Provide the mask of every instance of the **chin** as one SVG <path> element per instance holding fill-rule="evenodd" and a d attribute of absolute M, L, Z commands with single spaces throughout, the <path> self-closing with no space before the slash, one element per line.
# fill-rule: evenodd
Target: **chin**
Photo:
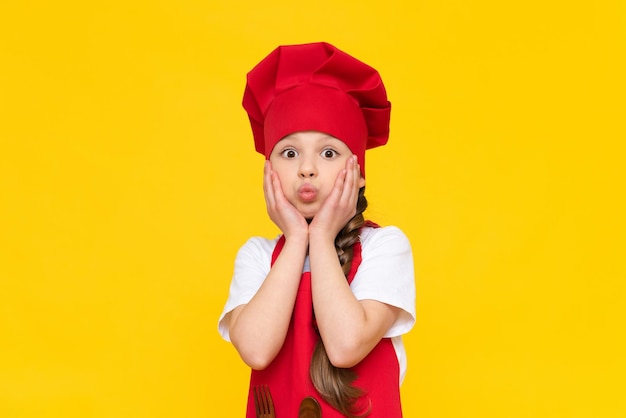
<path fill-rule="evenodd" d="M 307 210 L 299 210 L 300 214 L 306 219 L 307 223 L 311 223 L 311 222 L 317 214 L 317 211 Z"/>

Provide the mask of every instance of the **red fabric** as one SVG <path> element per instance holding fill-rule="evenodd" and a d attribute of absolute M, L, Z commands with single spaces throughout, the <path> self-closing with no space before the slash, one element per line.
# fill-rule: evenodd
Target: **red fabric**
<path fill-rule="evenodd" d="M 309 367 L 311 356 L 319 338 L 314 325 L 310 273 L 304 273 L 301 280 L 291 322 L 282 349 L 269 367 L 262 371 L 252 370 L 246 418 L 256 418 L 252 388 L 256 385 L 268 385 L 273 399 L 277 418 L 296 418 L 300 403 L 306 396 L 313 396 L 318 400 L 322 408 L 322 417 L 327 418 L 338 418 L 343 416 L 323 400 L 314 387 L 309 376 Z M 352 369 L 359 375 L 354 384 L 367 392 L 358 404 L 371 404 L 370 418 L 402 418 L 399 387 L 399 365 L 391 340 L 385 338 L 358 364 Z M 354 256 L 348 282 L 352 281 L 361 261 L 361 246 L 358 241 L 354 246 Z M 273 265 L 284 244 L 284 237 L 278 241 L 272 257 Z"/>
<path fill-rule="evenodd" d="M 386 91 L 380 76 L 375 69 L 327 43 L 320 42 L 307 44 L 279 46 L 253 68 L 247 75 L 247 82 L 242 104 L 248 114 L 254 138 L 256 151 L 268 158 L 276 143 L 287 135 L 300 131 L 313 130 L 323 132 L 342 140 L 358 158 L 363 174 L 365 165 L 364 156 L 365 150 L 385 144 L 388 140 L 391 105 L 387 98 Z"/>

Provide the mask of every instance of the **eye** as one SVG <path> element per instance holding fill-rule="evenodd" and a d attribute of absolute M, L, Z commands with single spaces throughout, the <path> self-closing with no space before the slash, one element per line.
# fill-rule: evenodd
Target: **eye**
<path fill-rule="evenodd" d="M 298 154 L 296 150 L 292 148 L 288 148 L 281 151 L 281 155 L 284 157 L 289 159 L 294 158 L 298 156 Z"/>
<path fill-rule="evenodd" d="M 322 150 L 322 156 L 327 159 L 331 159 L 337 156 L 338 154 L 338 152 L 333 149 L 329 148 Z"/>

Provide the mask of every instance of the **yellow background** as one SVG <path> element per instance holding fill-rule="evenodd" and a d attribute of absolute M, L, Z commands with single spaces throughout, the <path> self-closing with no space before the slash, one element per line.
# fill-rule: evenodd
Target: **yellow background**
<path fill-rule="evenodd" d="M 236 249 L 251 235 L 273 236 L 278 232 L 266 217 L 261 185 L 262 157 L 254 152 L 247 118 L 240 104 L 246 72 L 277 45 L 325 40 L 371 64 L 383 75 L 393 107 L 390 145 L 368 153 L 369 217 L 383 224 L 398 224 L 412 240 L 417 274 L 418 320 L 407 340 L 410 366 L 402 391 L 406 417 L 549 417 L 614 418 L 626 416 L 625 267 L 624 183 L 626 8 L 623 1 L 316 1 L 61 1 L 2 1 L 0 11 L 0 418 L 243 417 L 248 371 L 232 347 L 217 336 L 216 321 L 226 298 Z"/>

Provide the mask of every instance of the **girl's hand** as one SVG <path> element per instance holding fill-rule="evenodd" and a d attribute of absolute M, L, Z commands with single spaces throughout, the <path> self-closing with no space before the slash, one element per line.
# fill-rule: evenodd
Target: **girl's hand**
<path fill-rule="evenodd" d="M 346 161 L 346 168 L 341 171 L 338 175 L 332 191 L 321 206 L 320 210 L 314 218 L 309 227 L 309 234 L 322 237 L 333 241 L 339 232 L 356 213 L 356 205 L 358 198 L 360 174 L 360 168 L 355 155 L 353 155 Z"/>
<path fill-rule="evenodd" d="M 275 223 L 285 236 L 286 239 L 295 235 L 301 235 L 304 239 L 308 240 L 308 224 L 306 220 L 286 198 L 284 195 L 280 181 L 277 175 L 273 172 L 270 161 L 266 161 L 264 168 L 264 192 L 268 214 L 271 220 Z"/>

